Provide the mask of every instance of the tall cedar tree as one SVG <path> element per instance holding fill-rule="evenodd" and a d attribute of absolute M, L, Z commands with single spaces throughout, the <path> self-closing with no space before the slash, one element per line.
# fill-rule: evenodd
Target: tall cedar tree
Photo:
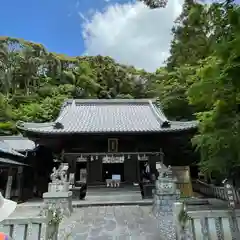
<path fill-rule="evenodd" d="M 170 52 L 170 56 L 167 60 L 167 70 L 171 71 L 175 68 L 180 67 L 185 64 L 189 64 L 192 65 L 196 64 L 199 60 L 204 58 L 209 55 L 210 47 L 211 45 L 209 39 L 210 33 L 209 35 L 210 25 L 208 22 L 207 11 L 205 5 L 199 4 L 192 0 L 186 0 L 183 6 L 182 12 L 175 22 L 175 25 L 172 30 L 173 35 L 173 39 L 171 45 Z"/>

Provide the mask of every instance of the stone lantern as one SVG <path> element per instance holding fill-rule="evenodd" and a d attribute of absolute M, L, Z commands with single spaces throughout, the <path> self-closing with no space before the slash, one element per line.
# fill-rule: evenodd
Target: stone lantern
<path fill-rule="evenodd" d="M 159 173 L 159 176 L 155 183 L 155 189 L 153 193 L 154 195 L 154 204 L 153 208 L 155 213 L 155 215 L 164 215 L 168 212 L 169 215 L 172 212 L 173 204 L 176 200 L 180 198 L 180 192 L 177 188 L 176 181 L 177 183 L 177 178 L 173 176 L 172 170 L 170 166 L 168 168 L 162 163 L 158 163 L 157 165 L 157 169 Z"/>
<path fill-rule="evenodd" d="M 177 191 L 176 184 L 177 180 L 175 176 L 174 178 L 170 165 L 168 168 L 163 164 L 161 164 L 161 168 L 158 168 L 159 176 L 156 182 L 155 194 L 175 194 Z"/>

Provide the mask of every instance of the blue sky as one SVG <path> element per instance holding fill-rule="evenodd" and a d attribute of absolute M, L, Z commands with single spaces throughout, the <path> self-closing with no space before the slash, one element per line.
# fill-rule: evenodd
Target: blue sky
<path fill-rule="evenodd" d="M 84 43 L 82 37 L 82 33 L 81 24 L 83 20 L 79 15 L 80 12 L 85 15 L 93 9 L 102 11 L 109 2 L 102 0 L 1 0 L 0 29 L 0 35 L 26 39 L 32 41 L 42 43 L 51 51 L 67 54 L 72 56 L 81 55 L 84 51 Z"/>
<path fill-rule="evenodd" d="M 168 0 L 167 8 L 151 10 L 142 3 L 135 0 L 1 0 L 0 29 L 0 36 L 8 36 L 27 40 L 43 44 L 50 51 L 65 54 L 72 56 L 78 56 L 84 54 L 110 56 L 118 62 L 147 70 L 153 72 L 158 68 L 163 65 L 169 54 L 169 50 L 172 37 L 171 30 L 175 20 L 181 12 L 182 8 L 183 0 Z"/>

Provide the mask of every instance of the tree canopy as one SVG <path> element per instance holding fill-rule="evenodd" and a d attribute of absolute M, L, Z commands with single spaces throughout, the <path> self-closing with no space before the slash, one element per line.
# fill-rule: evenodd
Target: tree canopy
<path fill-rule="evenodd" d="M 32 121 L 39 122 L 52 121 L 57 115 L 59 111 L 59 107 L 66 98 L 147 98 L 155 96 L 155 75 L 142 70 L 138 70 L 131 66 L 127 66 L 117 63 L 109 57 L 95 56 L 97 57 L 70 57 L 56 53 L 48 52 L 43 45 L 9 37 L 0 37 L 0 87 L 1 123 L 0 128 L 3 133 L 13 133 L 16 120 Z"/>
<path fill-rule="evenodd" d="M 183 7 L 183 11 L 173 28 L 173 38 L 170 51 L 170 56 L 166 62 L 166 67 L 158 69 L 155 74 L 159 77 L 160 86 L 159 93 L 169 114 L 180 118 L 185 117 L 190 118 L 194 116 L 199 120 L 199 125 L 198 132 L 193 139 L 193 143 L 199 151 L 201 155 L 200 167 L 203 171 L 219 175 L 223 177 L 232 177 L 239 171 L 240 157 L 239 143 L 240 139 L 240 109 L 239 105 L 240 95 L 240 83 L 238 79 L 240 59 L 240 7 L 229 0 L 223 3 L 214 3 L 206 5 L 187 0 Z"/>

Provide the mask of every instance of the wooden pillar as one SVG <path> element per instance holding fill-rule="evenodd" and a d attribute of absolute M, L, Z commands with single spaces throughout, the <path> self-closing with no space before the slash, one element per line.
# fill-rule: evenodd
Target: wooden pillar
<path fill-rule="evenodd" d="M 75 173 L 76 171 L 76 156 L 74 155 L 65 155 L 64 158 L 64 162 L 68 163 L 69 169 L 69 173 Z"/>
<path fill-rule="evenodd" d="M 18 168 L 17 175 L 17 187 L 18 197 L 18 201 L 21 201 L 23 196 L 22 194 L 23 192 L 23 187 L 22 189 L 23 183 L 23 166 L 19 166 Z"/>
<path fill-rule="evenodd" d="M 68 174 L 70 177 L 70 174 L 74 174 L 74 184 L 76 184 L 76 156 L 74 155 L 64 155 L 64 162 L 68 163 L 69 168 L 68 170 Z"/>
<path fill-rule="evenodd" d="M 105 181 L 103 179 L 103 164 L 102 166 L 103 163 L 102 162 L 103 156 L 99 156 L 97 161 L 99 161 L 99 169 L 98 169 L 100 176 L 99 177 L 99 181 L 101 182 Z"/>
<path fill-rule="evenodd" d="M 69 173 L 74 174 L 74 185 L 76 185 L 76 179 L 77 181 L 76 176 L 76 157 L 72 157 L 68 163 L 70 165 L 70 169 Z"/>
<path fill-rule="evenodd" d="M 13 178 L 12 173 L 13 175 L 12 167 L 9 167 L 8 172 L 8 177 L 6 186 L 5 197 L 6 199 L 10 199 L 11 195 L 12 184 Z"/>
<path fill-rule="evenodd" d="M 124 176 L 125 182 L 130 183 L 137 182 L 137 170 L 136 172 L 138 162 L 137 157 L 136 155 L 133 155 L 129 158 L 126 157 L 126 158 L 124 162 Z"/>
<path fill-rule="evenodd" d="M 69 164 L 71 164 L 71 173 L 77 174 L 76 173 L 76 158 L 72 158 Z"/>
<path fill-rule="evenodd" d="M 136 157 L 136 163 L 137 161 L 136 166 L 136 170 L 137 182 L 140 182 L 141 180 L 140 164 L 140 163 L 137 156 Z"/>
<path fill-rule="evenodd" d="M 160 161 L 159 160 L 159 156 L 158 156 L 153 155 L 149 157 L 149 162 L 150 170 L 151 174 L 155 174 L 156 176 L 157 172 L 156 167 L 156 162 Z"/>
<path fill-rule="evenodd" d="M 97 160 L 95 156 L 92 160 L 91 158 L 91 156 L 88 160 L 88 167 L 89 173 L 89 177 L 88 179 L 90 183 L 92 183 L 101 182 L 102 180 L 102 158 L 100 157 L 99 156 Z"/>
<path fill-rule="evenodd" d="M 90 160 L 91 162 L 90 157 L 87 157 L 87 183 L 88 185 L 91 181 L 91 175 L 90 175 L 91 173 L 90 170 L 91 172 L 90 167 Z"/>

